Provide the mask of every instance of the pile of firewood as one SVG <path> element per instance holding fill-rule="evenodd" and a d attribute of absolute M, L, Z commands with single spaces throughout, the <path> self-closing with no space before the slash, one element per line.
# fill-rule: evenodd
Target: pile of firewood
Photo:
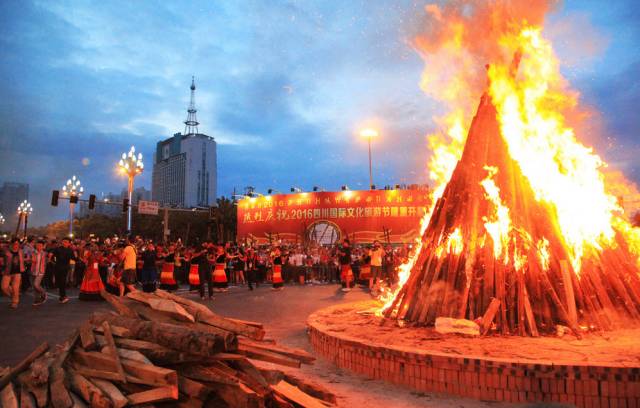
<path fill-rule="evenodd" d="M 133 291 L 124 300 L 103 292 L 103 296 L 118 312 L 96 313 L 63 344 L 52 351 L 45 342 L 14 368 L 0 369 L 0 401 L 3 407 L 47 407 L 64 408 L 90 406 L 94 407 L 155 406 L 188 407 L 323 407 L 335 405 L 336 396 L 318 384 L 273 368 L 273 364 L 299 368 L 302 363 L 312 364 L 314 357 L 304 351 L 276 345 L 274 341 L 266 339 L 262 324 L 221 317 L 203 305 L 158 289 L 154 294 Z"/>

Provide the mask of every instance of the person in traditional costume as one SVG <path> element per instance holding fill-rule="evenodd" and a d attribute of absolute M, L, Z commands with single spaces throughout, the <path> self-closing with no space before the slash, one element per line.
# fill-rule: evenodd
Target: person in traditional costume
<path fill-rule="evenodd" d="M 350 242 L 348 238 L 344 238 L 342 245 L 338 248 L 337 253 L 340 266 L 342 286 L 342 292 L 349 292 L 353 284 L 353 273 L 351 267 L 351 251 Z"/>
<path fill-rule="evenodd" d="M 282 275 L 283 258 L 279 247 L 276 247 L 272 255 L 272 278 L 273 290 L 282 290 L 284 287 L 284 283 Z"/>
<path fill-rule="evenodd" d="M 228 282 L 226 274 L 226 270 L 227 254 L 223 245 L 219 245 L 214 256 L 212 258 L 215 263 L 213 273 L 212 272 L 214 290 L 217 292 L 224 292 L 228 291 Z"/>
<path fill-rule="evenodd" d="M 83 259 L 86 267 L 80 289 L 79 296 L 79 300 L 102 300 L 101 291 L 106 289 L 102 281 L 100 274 L 100 264 L 102 261 L 103 256 L 98 249 L 94 247 L 85 252 Z"/>

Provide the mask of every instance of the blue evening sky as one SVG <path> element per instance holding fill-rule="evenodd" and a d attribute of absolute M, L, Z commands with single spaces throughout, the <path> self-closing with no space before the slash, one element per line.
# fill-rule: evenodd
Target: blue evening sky
<path fill-rule="evenodd" d="M 184 129 L 191 76 L 196 75 L 196 101 L 201 132 L 213 136 L 218 143 L 218 195 L 227 195 L 250 184 L 263 193 L 271 187 L 285 192 L 293 185 L 309 190 L 315 184 L 332 191 L 344 183 L 355 189 L 368 185 L 367 146 L 356 134 L 363 124 L 376 123 L 382 134 L 373 147 L 375 185 L 427 182 L 426 161 L 429 154 L 424 136 L 435 127 L 432 118 L 442 108 L 423 94 L 418 86 L 424 63 L 410 45 L 426 2 L 404 1 L 47 1 L 0 1 L 0 181 L 21 181 L 30 183 L 36 225 L 66 216 L 64 204 L 56 210 L 49 206 L 50 192 L 76 173 L 89 193 L 119 192 L 127 183 L 113 171 L 117 158 L 133 144 L 144 154 L 146 171 L 135 183 L 150 188 L 154 143 Z M 549 17 L 546 29 L 565 65 L 562 70 L 589 106 L 601 114 L 594 117 L 593 134 L 585 136 L 608 162 L 636 181 L 640 179 L 636 157 L 640 150 L 636 132 L 639 124 L 640 10 L 632 0 L 600 1 L 574 0 L 562 4 Z"/>

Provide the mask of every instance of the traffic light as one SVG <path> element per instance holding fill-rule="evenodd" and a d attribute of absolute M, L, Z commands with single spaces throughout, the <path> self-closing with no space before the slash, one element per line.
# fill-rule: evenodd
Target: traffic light
<path fill-rule="evenodd" d="M 54 206 L 58 206 L 59 190 L 53 190 L 52 192 L 51 205 Z"/>
<path fill-rule="evenodd" d="M 77 195 L 70 195 L 69 200 L 69 202 L 73 204 L 77 204 L 79 199 Z"/>
<path fill-rule="evenodd" d="M 129 205 L 129 199 L 127 198 L 125 198 L 122 203 L 122 212 L 127 212 Z"/>
<path fill-rule="evenodd" d="M 92 210 L 95 208 L 96 196 L 93 194 L 92 193 L 89 197 L 89 200 L 88 207 L 91 211 Z"/>
<path fill-rule="evenodd" d="M 217 207 L 213 206 L 209 208 L 209 216 L 210 220 L 215 220 L 217 217 Z"/>

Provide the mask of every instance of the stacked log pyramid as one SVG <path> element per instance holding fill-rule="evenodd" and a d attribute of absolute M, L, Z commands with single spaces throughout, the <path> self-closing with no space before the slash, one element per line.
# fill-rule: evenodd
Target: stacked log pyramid
<path fill-rule="evenodd" d="M 302 363 L 311 364 L 315 358 L 304 351 L 276 345 L 274 341 L 265 339 L 265 331 L 260 323 L 242 321 L 221 317 L 203 305 L 158 289 L 154 294 L 134 292 L 121 299 L 103 291 L 103 296 L 118 312 L 95 314 L 86 322 L 62 345 L 50 352 L 45 342 L 15 367 L 0 370 L 0 400 L 2 407 L 53 407 L 58 408 L 85 407 L 163 406 L 172 407 L 305 407 L 322 408 L 335 405 L 336 397 L 323 387 L 287 370 L 276 369 L 274 365 L 299 368 Z"/>
<path fill-rule="evenodd" d="M 584 330 L 609 330 L 622 325 L 637 324 L 640 320 L 640 278 L 635 256 L 631 254 L 625 240 L 618 233 L 613 244 L 583 258 L 580 272 L 573 270 L 554 210 L 550 205 L 537 201 L 532 188 L 516 162 L 511 158 L 497 120 L 497 113 L 489 95 L 485 93 L 482 97 L 469 131 L 464 151 L 441 198 L 437 201 L 430 221 L 422 237 L 422 247 L 411 270 L 411 275 L 384 314 L 421 325 L 433 325 L 438 316 L 479 321 L 481 334 L 495 329 L 499 333 L 537 336 L 541 333 L 553 333 L 559 325 L 567 326 L 579 337 Z M 495 205 L 487 197 L 481 182 L 491 175 L 504 205 L 508 207 L 512 226 L 508 251 L 510 262 L 495 259 L 493 243 L 485 230 L 485 222 L 495 213 Z M 443 248 L 455 231 L 459 236 L 459 251 Z M 537 244 L 543 240 L 548 241 L 548 260 L 541 259 Z M 526 258 L 526 264 L 517 267 L 513 261 L 516 250 Z"/>

